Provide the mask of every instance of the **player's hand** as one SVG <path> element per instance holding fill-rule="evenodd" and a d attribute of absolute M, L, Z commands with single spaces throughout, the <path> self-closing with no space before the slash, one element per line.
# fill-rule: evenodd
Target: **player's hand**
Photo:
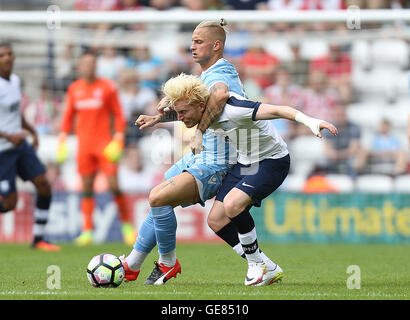
<path fill-rule="evenodd" d="M 163 97 L 159 103 L 158 104 L 157 109 L 158 111 L 161 115 L 164 114 L 165 110 L 169 105 L 169 101 L 167 97 Z"/>
<path fill-rule="evenodd" d="M 122 156 L 123 148 L 123 141 L 119 139 L 114 139 L 104 148 L 103 153 L 103 155 L 111 162 L 118 162 Z"/>
<path fill-rule="evenodd" d="M 142 130 L 149 127 L 153 126 L 160 121 L 161 115 L 150 116 L 144 115 L 140 115 L 135 122 L 135 125 L 141 127 L 138 129 Z"/>
<path fill-rule="evenodd" d="M 320 138 L 322 138 L 321 130 L 326 129 L 332 133 L 335 137 L 338 133 L 338 129 L 332 124 L 328 122 L 324 121 L 322 121 L 319 126 L 319 130 L 318 134 L 315 134 Z"/>
<path fill-rule="evenodd" d="M 201 153 L 204 149 L 203 142 L 203 135 L 201 131 L 197 129 L 195 132 L 194 136 L 191 138 L 190 147 L 193 154 L 197 154 Z"/>

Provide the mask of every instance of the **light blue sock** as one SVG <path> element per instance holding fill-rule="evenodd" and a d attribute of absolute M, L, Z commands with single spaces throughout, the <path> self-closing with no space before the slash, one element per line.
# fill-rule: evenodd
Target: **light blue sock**
<path fill-rule="evenodd" d="M 154 224 L 152 213 L 152 208 L 149 212 L 148 216 L 146 218 L 143 222 L 139 230 L 137 239 L 136 240 L 133 248 L 141 252 L 149 254 L 154 247 L 155 247 L 157 242 L 156 240 Z"/>
<path fill-rule="evenodd" d="M 157 241 L 158 246 L 158 250 L 160 254 L 167 254 L 176 249 L 176 236 L 177 222 L 173 208 L 170 206 L 164 206 L 160 207 L 151 207 L 152 215 L 154 222 L 155 230 L 155 234 Z"/>

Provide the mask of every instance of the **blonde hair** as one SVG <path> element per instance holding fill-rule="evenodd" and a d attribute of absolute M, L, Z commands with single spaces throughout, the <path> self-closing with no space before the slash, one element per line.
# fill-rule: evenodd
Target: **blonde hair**
<path fill-rule="evenodd" d="M 178 101 L 183 100 L 187 100 L 189 105 L 196 105 L 202 102 L 206 103 L 209 97 L 209 93 L 205 84 L 201 81 L 199 77 L 192 75 L 187 75 L 182 73 L 176 77 L 169 79 L 164 85 L 162 90 L 164 95 L 168 98 L 170 106 L 172 106 Z"/>
<path fill-rule="evenodd" d="M 220 21 L 216 21 L 208 20 L 203 21 L 197 25 L 196 29 L 201 28 L 212 28 L 211 33 L 214 38 L 221 41 L 224 46 L 226 39 L 226 35 L 229 31 L 227 26 L 228 24 L 226 20 L 227 19 L 221 18 Z"/>

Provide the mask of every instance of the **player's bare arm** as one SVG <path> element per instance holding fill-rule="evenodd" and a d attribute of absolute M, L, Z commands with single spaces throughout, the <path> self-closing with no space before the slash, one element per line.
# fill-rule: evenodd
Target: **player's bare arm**
<path fill-rule="evenodd" d="M 162 113 L 163 114 L 159 114 L 152 116 L 144 115 L 140 115 L 135 122 L 135 125 L 140 127 L 140 130 L 153 126 L 160 122 L 168 122 L 177 121 L 178 117 L 177 113 L 173 110 L 169 110 Z"/>
<path fill-rule="evenodd" d="M 279 106 L 267 104 L 261 104 L 255 116 L 255 120 L 267 120 L 281 118 L 299 122 L 310 128 L 311 132 L 320 138 L 322 138 L 321 130 L 326 129 L 330 131 L 333 135 L 337 135 L 338 131 L 336 127 L 332 124 L 326 121 L 318 119 L 312 118 L 308 116 L 296 109 L 289 106 Z"/>
<path fill-rule="evenodd" d="M 140 115 L 135 122 L 135 125 L 140 127 L 140 130 L 151 127 L 158 123 L 160 120 L 161 116 L 159 113 L 158 115 L 152 116 L 144 115 Z"/>
<path fill-rule="evenodd" d="M 28 131 L 32 136 L 33 141 L 32 142 L 32 146 L 36 149 L 38 148 L 39 142 L 37 133 L 35 129 L 31 124 L 27 122 L 24 116 L 23 115 L 21 116 L 22 122 L 22 128 Z"/>
<path fill-rule="evenodd" d="M 191 140 L 190 146 L 193 153 L 195 154 L 200 153 L 203 149 L 202 141 L 203 137 L 203 134 L 218 117 L 222 114 L 224 107 L 226 103 L 229 98 L 229 90 L 228 86 L 224 83 L 218 82 L 211 87 L 210 91 L 210 95 L 206 105 L 206 107 L 202 117 L 197 127 L 195 134 Z"/>
<path fill-rule="evenodd" d="M 22 130 L 22 131 L 18 133 L 10 134 L 2 132 L 0 132 L 0 137 L 4 138 L 10 142 L 15 146 L 17 146 L 24 142 L 29 133 L 27 130 Z"/>
<path fill-rule="evenodd" d="M 197 129 L 204 133 L 217 118 L 222 114 L 224 107 L 226 103 L 229 98 L 229 90 L 228 86 L 224 83 L 218 82 L 211 87 L 209 91 L 210 95 L 206 105 L 206 108 L 200 121 L 198 125 Z"/>

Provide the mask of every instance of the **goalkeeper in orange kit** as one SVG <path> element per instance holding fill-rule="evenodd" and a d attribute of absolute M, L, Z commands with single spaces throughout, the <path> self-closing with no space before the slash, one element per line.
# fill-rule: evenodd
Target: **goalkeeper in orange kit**
<path fill-rule="evenodd" d="M 126 124 L 119 101 L 116 87 L 112 81 L 96 77 L 96 55 L 92 52 L 86 52 L 81 55 L 78 65 L 78 71 L 80 78 L 69 86 L 66 97 L 66 108 L 62 119 L 57 158 L 59 162 L 63 162 L 69 153 L 66 144 L 67 135 L 72 131 L 73 123 L 75 117 L 75 133 L 78 139 L 78 151 L 77 155 L 78 171 L 82 179 L 83 191 L 81 202 L 81 209 L 83 217 L 83 229 L 81 234 L 76 240 L 77 245 L 87 245 L 93 242 L 93 221 L 92 216 L 95 206 L 95 201 L 93 189 L 96 174 L 100 169 L 106 175 L 110 190 L 112 192 L 119 211 L 124 242 L 133 244 L 135 240 L 135 233 L 129 218 L 124 197 L 119 187 L 117 177 L 118 161 L 121 157 L 124 141 L 124 135 Z M 113 135 L 111 129 L 112 117 L 114 130 Z"/>

